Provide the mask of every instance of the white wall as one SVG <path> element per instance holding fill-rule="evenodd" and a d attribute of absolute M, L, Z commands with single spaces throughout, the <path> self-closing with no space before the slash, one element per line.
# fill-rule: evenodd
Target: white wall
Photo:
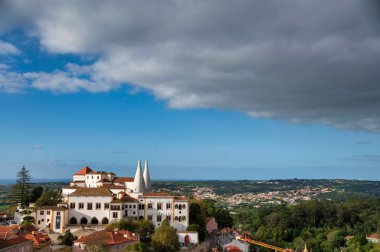
<path fill-rule="evenodd" d="M 73 216 L 77 219 L 79 225 L 82 217 L 86 217 L 89 225 L 93 217 L 97 217 L 99 225 L 106 216 L 110 222 L 110 209 L 105 209 L 104 206 L 105 203 L 110 203 L 113 197 L 109 196 L 87 196 L 89 197 L 83 196 L 69 196 L 68 203 L 69 211 L 68 224 Z M 87 203 L 92 203 L 92 210 L 87 210 Z M 84 203 L 84 209 L 79 209 L 79 203 Z M 96 209 L 96 203 L 101 203 L 101 209 Z M 75 203 L 75 209 L 70 208 L 70 203 Z"/>

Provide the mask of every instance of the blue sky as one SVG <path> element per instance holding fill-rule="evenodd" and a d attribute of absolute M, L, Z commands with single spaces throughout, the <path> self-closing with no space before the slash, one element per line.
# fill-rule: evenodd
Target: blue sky
<path fill-rule="evenodd" d="M 238 179 L 321 178 L 380 179 L 380 154 L 379 81 L 380 37 L 367 6 L 346 1 L 337 1 L 336 6 L 323 4 L 315 15 L 312 1 L 304 3 L 295 1 L 297 11 L 284 5 L 283 10 L 300 17 L 310 17 L 307 25 L 295 25 L 294 20 L 275 19 L 276 6 L 253 1 L 249 9 L 244 3 L 228 8 L 228 2 L 219 9 L 212 9 L 212 1 L 189 6 L 177 2 L 165 1 L 149 7 L 124 1 L 111 3 L 107 6 L 95 5 L 85 1 L 80 3 L 67 1 L 59 6 L 59 13 L 43 11 L 50 6 L 41 0 L 32 5 L 22 1 L 10 1 L 3 6 L 9 15 L 3 15 L 0 22 L 0 179 L 14 178 L 18 169 L 25 164 L 34 178 L 67 178 L 86 164 L 97 170 L 110 170 L 121 176 L 134 176 L 137 160 L 149 159 L 152 179 Z M 336 16 L 336 28 L 325 22 L 330 9 L 344 10 L 344 15 Z M 252 26 L 251 14 L 247 10 L 262 9 L 265 14 L 257 13 L 263 25 Z M 163 17 L 151 16 L 143 20 L 137 13 L 148 14 L 159 7 L 164 13 Z M 356 14 L 366 14 L 353 29 L 349 24 Z M 103 14 L 96 19 L 92 14 L 101 8 Z M 207 26 L 210 17 L 216 23 Z M 234 8 L 242 14 L 237 17 Z M 284 32 L 279 35 L 279 26 Z"/>

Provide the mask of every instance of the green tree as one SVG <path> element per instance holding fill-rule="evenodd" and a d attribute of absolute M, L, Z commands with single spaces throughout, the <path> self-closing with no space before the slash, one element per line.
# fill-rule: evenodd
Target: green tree
<path fill-rule="evenodd" d="M 176 232 L 176 229 L 170 226 L 169 222 L 166 219 L 161 225 L 161 226 L 156 229 L 152 237 L 152 241 L 154 249 L 155 252 L 176 252 L 180 250 L 180 245 L 178 240 L 178 236 Z"/>
<path fill-rule="evenodd" d="M 37 199 L 35 203 L 37 207 L 44 206 L 48 206 L 55 205 L 59 202 L 60 202 L 62 198 L 60 190 L 53 190 L 49 191 L 46 191 L 42 194 L 40 198 Z"/>
<path fill-rule="evenodd" d="M 35 201 L 40 198 L 43 193 L 43 187 L 39 186 L 38 186 L 34 188 L 33 189 L 31 192 L 30 198 L 30 202 L 35 203 L 33 202 L 37 202 Z"/>
<path fill-rule="evenodd" d="M 69 231 L 71 230 L 66 230 L 63 236 L 61 235 L 58 236 L 58 240 L 62 245 L 71 246 L 73 245 L 73 241 L 77 239 L 78 238 Z"/>
<path fill-rule="evenodd" d="M 137 220 L 135 232 L 138 234 L 139 234 L 141 242 L 150 242 L 153 234 L 154 234 L 155 230 L 154 224 L 152 222 L 144 220 L 139 220 L 138 222 Z"/>
<path fill-rule="evenodd" d="M 12 196 L 14 200 L 18 203 L 20 203 L 23 207 L 28 205 L 29 202 L 30 192 L 31 187 L 30 184 L 31 177 L 29 173 L 30 171 L 25 168 L 25 166 L 24 166 L 18 171 L 17 176 L 16 184 L 12 186 Z"/>

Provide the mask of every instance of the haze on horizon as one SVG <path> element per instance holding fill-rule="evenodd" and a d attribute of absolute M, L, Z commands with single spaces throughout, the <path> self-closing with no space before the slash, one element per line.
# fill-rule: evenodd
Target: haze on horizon
<path fill-rule="evenodd" d="M 48 1 L 5 0 L 0 2 L 0 179 L 14 178 L 18 169 L 24 164 L 35 178 L 67 178 L 86 164 L 96 170 L 112 171 L 121 176 L 133 176 L 137 160 L 150 160 L 152 179 L 248 179 L 315 178 L 380 179 L 380 8 L 379 1 L 329 0 L 254 1 Z"/>

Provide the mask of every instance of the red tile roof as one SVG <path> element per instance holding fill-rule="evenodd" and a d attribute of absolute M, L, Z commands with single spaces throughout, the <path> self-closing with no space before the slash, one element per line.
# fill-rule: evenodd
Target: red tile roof
<path fill-rule="evenodd" d="M 100 187 L 102 187 L 110 189 L 126 189 L 124 188 L 126 187 L 117 185 L 111 184 L 105 184 Z"/>
<path fill-rule="evenodd" d="M 132 234 L 131 232 L 124 230 L 115 231 L 109 230 L 101 230 L 103 231 L 98 231 L 86 236 L 83 236 L 76 240 L 74 241 L 76 242 L 83 243 L 87 243 L 92 240 L 102 240 L 105 244 L 109 245 L 113 245 L 122 243 L 133 242 L 137 241 L 137 237 Z"/>
<path fill-rule="evenodd" d="M 374 233 L 369 235 L 368 234 L 368 238 L 376 239 L 380 239 L 380 235 L 376 233 Z"/>
<path fill-rule="evenodd" d="M 229 246 L 225 248 L 227 250 L 225 251 L 232 252 L 241 252 L 242 251 L 239 247 L 231 245 L 232 246 Z"/>
<path fill-rule="evenodd" d="M 38 247 L 45 244 L 49 244 L 50 243 L 50 239 L 48 235 L 46 234 L 39 233 L 35 234 L 28 234 L 23 237 L 29 240 L 33 241 L 33 246 Z"/>
<path fill-rule="evenodd" d="M 88 173 L 93 172 L 93 170 L 87 166 L 86 166 L 81 169 L 81 170 L 74 174 L 75 175 L 86 175 Z"/>
<path fill-rule="evenodd" d="M 0 249 L 2 249 L 18 245 L 29 244 L 27 243 L 32 243 L 31 241 L 23 237 L 15 237 L 17 238 L 7 239 L 0 239 Z"/>
<path fill-rule="evenodd" d="M 113 181 L 113 183 L 118 183 L 122 184 L 126 182 L 134 182 L 134 178 L 132 177 L 115 177 Z"/>
<path fill-rule="evenodd" d="M 0 238 L 2 239 L 8 237 L 9 237 L 20 232 L 20 230 L 21 226 L 17 225 L 12 225 L 14 226 L 0 226 Z"/>
<path fill-rule="evenodd" d="M 108 189 L 104 187 L 92 188 L 84 188 L 78 187 L 74 192 L 69 195 L 72 196 L 111 196 L 113 195 L 111 191 Z"/>

